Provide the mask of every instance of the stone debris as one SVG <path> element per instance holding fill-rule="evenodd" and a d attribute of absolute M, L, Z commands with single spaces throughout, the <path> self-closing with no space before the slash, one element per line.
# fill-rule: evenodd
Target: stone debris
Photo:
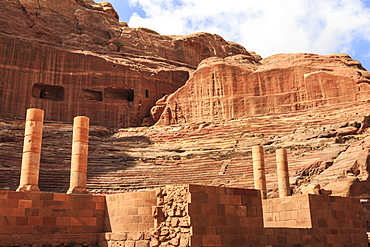
<path fill-rule="evenodd" d="M 152 236 L 151 245 L 152 247 L 169 246 L 178 246 L 185 247 L 190 246 L 189 240 L 190 238 L 190 218 L 188 214 L 188 200 L 190 195 L 187 187 L 175 186 L 170 186 L 157 189 L 158 203 L 153 213 L 156 223 L 156 227 L 151 231 Z"/>

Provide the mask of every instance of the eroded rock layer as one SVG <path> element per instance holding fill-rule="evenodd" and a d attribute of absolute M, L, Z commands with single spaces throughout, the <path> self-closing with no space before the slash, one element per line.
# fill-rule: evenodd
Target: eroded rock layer
<path fill-rule="evenodd" d="M 0 0 L 0 87 L 0 116 L 23 118 L 27 108 L 34 107 L 43 109 L 47 120 L 65 121 L 70 122 L 75 115 L 86 115 L 92 119 L 92 124 L 113 127 L 139 126 L 153 123 L 145 120 L 156 101 L 164 95 L 173 92 L 185 83 L 200 61 L 211 56 L 224 57 L 237 54 L 249 54 L 242 46 L 226 41 L 217 35 L 202 33 L 184 36 L 164 36 L 146 28 L 129 28 L 126 23 L 119 23 L 117 14 L 110 4 L 106 2 L 99 3 L 89 0 L 66 1 L 62 0 L 51 1 L 39 0 Z"/>
<path fill-rule="evenodd" d="M 280 54 L 263 59 L 239 45 L 225 40 L 217 35 L 202 33 L 183 36 L 165 36 L 145 28 L 129 28 L 126 23 L 118 23 L 118 15 L 108 2 L 96 3 L 91 0 L 0 0 L 0 118 L 0 145 L 1 169 L 0 185 L 2 189 L 14 190 L 18 186 L 23 128 L 23 122 L 8 120 L 12 118 L 24 118 L 27 107 L 36 107 L 44 110 L 47 122 L 44 131 L 40 178 L 40 187 L 43 191 L 64 192 L 68 189 L 71 137 L 71 125 L 50 120 L 71 123 L 74 116 L 83 115 L 90 117 L 92 125 L 102 125 L 108 127 L 122 127 L 157 124 L 153 127 L 124 129 L 114 134 L 108 129 L 94 126 L 90 132 L 88 188 L 92 193 L 109 193 L 181 183 L 197 183 L 222 186 L 253 188 L 252 160 L 250 148 L 255 145 L 265 146 L 269 197 L 276 197 L 276 180 L 275 149 L 283 147 L 288 149 L 290 181 L 295 193 L 311 191 L 336 195 L 368 197 L 370 163 L 369 116 L 370 74 L 358 62 L 343 54 L 318 55 L 312 54 Z"/>
<path fill-rule="evenodd" d="M 48 120 L 71 121 L 74 116 L 83 115 L 91 117 L 93 124 L 114 127 L 140 126 L 143 118 L 147 115 L 149 110 L 156 100 L 165 94 L 175 90 L 187 80 L 189 72 L 185 69 L 178 69 L 174 66 L 167 65 L 167 68 L 157 69 L 151 69 L 144 66 L 135 65 L 132 61 L 127 60 L 115 63 L 110 57 L 82 51 L 70 51 L 4 36 L 0 36 L 0 89 L 0 101 L 1 107 L 0 112 L 2 116 L 25 118 L 25 109 L 35 107 L 44 110 Z"/>
<path fill-rule="evenodd" d="M 363 68 L 360 63 L 343 54 L 332 54 L 324 56 L 304 53 L 300 54 L 283 54 L 271 56 L 260 61 L 251 56 L 241 55 L 232 56 L 225 58 L 208 58 L 201 62 L 198 68 L 184 86 L 169 96 L 157 102 L 157 106 L 152 109 L 152 114 L 155 120 L 160 119 L 158 123 L 164 125 L 194 122 L 209 121 L 219 122 L 223 120 L 251 115 L 271 113 L 280 113 L 310 108 L 328 104 L 364 100 L 370 98 L 370 73 Z"/>
<path fill-rule="evenodd" d="M 369 164 L 368 146 L 370 133 L 368 128 L 370 123 L 366 117 L 370 105 L 367 101 L 329 105 L 282 114 L 273 114 L 261 116 L 252 116 L 239 119 L 224 121 L 218 124 L 208 122 L 170 126 L 159 126 L 123 129 L 115 134 L 105 128 L 93 126 L 90 130 L 87 189 L 93 193 L 112 193 L 149 188 L 172 184 L 185 184 L 190 182 L 198 184 L 245 188 L 253 188 L 253 173 L 251 147 L 255 145 L 263 145 L 265 153 L 266 177 L 269 197 L 278 197 L 275 150 L 279 148 L 287 148 L 291 186 L 296 194 L 309 184 L 319 184 L 322 189 L 332 190 L 332 195 L 364 197 L 369 197 Z M 40 173 L 40 186 L 41 191 L 67 192 L 69 185 L 70 161 L 72 137 L 72 124 L 46 123 L 44 129 Z M 24 128 L 24 123 L 19 121 L 0 120 L 0 174 L 0 189 L 15 190 L 19 184 L 20 169 Z"/>

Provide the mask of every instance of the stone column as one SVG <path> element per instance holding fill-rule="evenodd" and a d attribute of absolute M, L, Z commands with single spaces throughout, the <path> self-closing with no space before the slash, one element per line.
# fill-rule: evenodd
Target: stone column
<path fill-rule="evenodd" d="M 288 167 L 287 154 L 287 150 L 285 149 L 277 149 L 276 152 L 277 168 L 278 182 L 279 192 L 279 196 L 282 197 L 290 196 L 290 189 L 289 176 Z"/>
<path fill-rule="evenodd" d="M 44 111 L 40 109 L 32 108 L 27 110 L 25 128 L 25 132 L 23 149 L 20 182 L 20 184 L 16 191 L 40 191 L 38 184 L 39 178 L 39 172 L 41 152 L 42 134 L 43 123 L 44 117 Z"/>
<path fill-rule="evenodd" d="M 254 178 L 254 188 L 260 190 L 262 199 L 266 199 L 267 197 L 266 182 L 265 176 L 264 157 L 264 150 L 262 146 L 253 146 L 252 149 L 253 170 Z"/>
<path fill-rule="evenodd" d="M 69 194 L 73 193 L 80 194 L 87 194 L 86 186 L 87 170 L 88 148 L 89 124 L 89 118 L 84 116 L 78 116 L 74 118 L 73 131 L 72 155 L 71 160 L 70 186 L 67 192 Z"/>

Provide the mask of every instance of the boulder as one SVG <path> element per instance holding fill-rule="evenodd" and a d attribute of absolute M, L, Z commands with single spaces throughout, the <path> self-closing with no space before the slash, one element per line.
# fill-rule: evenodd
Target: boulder
<path fill-rule="evenodd" d="M 350 146 L 335 159 L 332 165 L 317 176 L 312 179 L 312 183 L 321 184 L 323 189 L 332 190 L 333 195 L 342 196 L 348 196 L 359 197 L 368 194 L 368 190 L 370 186 L 369 171 L 370 173 L 370 138 L 368 137 L 360 141 L 352 143 Z"/>

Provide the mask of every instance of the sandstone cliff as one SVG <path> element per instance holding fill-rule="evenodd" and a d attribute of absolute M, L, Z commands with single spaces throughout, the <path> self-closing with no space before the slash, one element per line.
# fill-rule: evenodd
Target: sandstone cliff
<path fill-rule="evenodd" d="M 181 36 L 165 36 L 145 28 L 129 28 L 126 23 L 120 23 L 114 9 L 106 2 L 99 3 L 89 0 L 0 0 L 0 117 L 7 117 L 0 122 L 1 166 L 2 175 L 0 182 L 2 188 L 14 190 L 18 184 L 23 127 L 21 122 L 9 122 L 9 118 L 24 118 L 26 109 L 32 107 L 44 109 L 47 120 L 70 122 L 75 115 L 90 116 L 92 124 L 110 127 L 126 127 L 152 124 L 149 114 L 151 107 L 158 102 L 152 110 L 153 119 L 158 122 L 155 127 L 122 130 L 114 135 L 104 128 L 96 127 L 92 129 L 89 166 L 89 190 L 96 193 L 123 191 L 176 183 L 195 183 L 252 188 L 252 177 L 250 147 L 254 145 L 265 146 L 269 195 L 273 198 L 276 187 L 276 173 L 274 151 L 281 146 L 289 149 L 291 183 L 297 194 L 306 184 L 319 185 L 337 195 L 368 197 L 370 163 L 368 119 L 370 73 L 363 69 L 360 63 L 343 54 L 321 56 L 313 54 L 281 54 L 262 59 L 257 54 L 247 51 L 240 45 L 226 41 L 217 35 L 204 33 Z M 68 185 L 71 126 L 59 123 L 48 123 L 45 128 L 45 144 L 41 167 L 41 188 L 46 191 L 64 191 Z"/>
<path fill-rule="evenodd" d="M 236 54 L 249 54 L 240 44 L 225 41 L 221 36 L 205 33 L 201 33 L 184 36 L 165 36 L 146 28 L 129 28 L 126 23 L 118 21 L 118 15 L 109 2 L 96 3 L 91 0 L 56 0 L 52 1 L 42 0 L 1 0 L 0 19 L 0 33 L 10 34 L 29 39 L 33 38 L 39 41 L 47 41 L 56 44 L 62 44 L 92 51 L 106 52 L 110 50 L 125 54 L 148 56 L 148 60 L 153 56 L 184 63 L 195 68 L 202 59 L 213 56 L 225 57 Z"/>
<path fill-rule="evenodd" d="M 39 0 L 0 0 L 0 75 L 0 92 L 1 116 L 24 118 L 24 111 L 31 106 L 44 109 L 48 120 L 65 121 L 70 122 L 75 115 L 85 115 L 91 117 L 93 124 L 116 127 L 140 126 L 149 114 L 150 109 L 161 96 L 174 92 L 185 83 L 191 73 L 203 59 L 213 56 L 222 57 L 238 54 L 249 54 L 242 46 L 226 41 L 217 35 L 202 33 L 184 36 L 164 36 L 146 28 L 129 28 L 126 23 L 120 23 L 116 12 L 108 2 L 99 3 L 89 0 L 57 0 L 53 1 Z M 150 120 L 144 124 L 151 124 Z"/>
<path fill-rule="evenodd" d="M 253 56 L 239 55 L 223 58 L 209 58 L 202 61 L 196 71 L 183 87 L 164 99 L 160 100 L 152 110 L 155 121 L 162 112 L 158 125 L 165 125 L 183 123 L 208 121 L 213 122 L 219 122 L 223 120 L 251 115 L 273 113 L 280 113 L 305 109 L 327 104 L 364 100 L 370 98 L 370 73 L 363 68 L 359 62 L 352 59 L 346 54 L 333 54 L 322 56 L 314 54 L 279 54 L 258 61 Z"/>

